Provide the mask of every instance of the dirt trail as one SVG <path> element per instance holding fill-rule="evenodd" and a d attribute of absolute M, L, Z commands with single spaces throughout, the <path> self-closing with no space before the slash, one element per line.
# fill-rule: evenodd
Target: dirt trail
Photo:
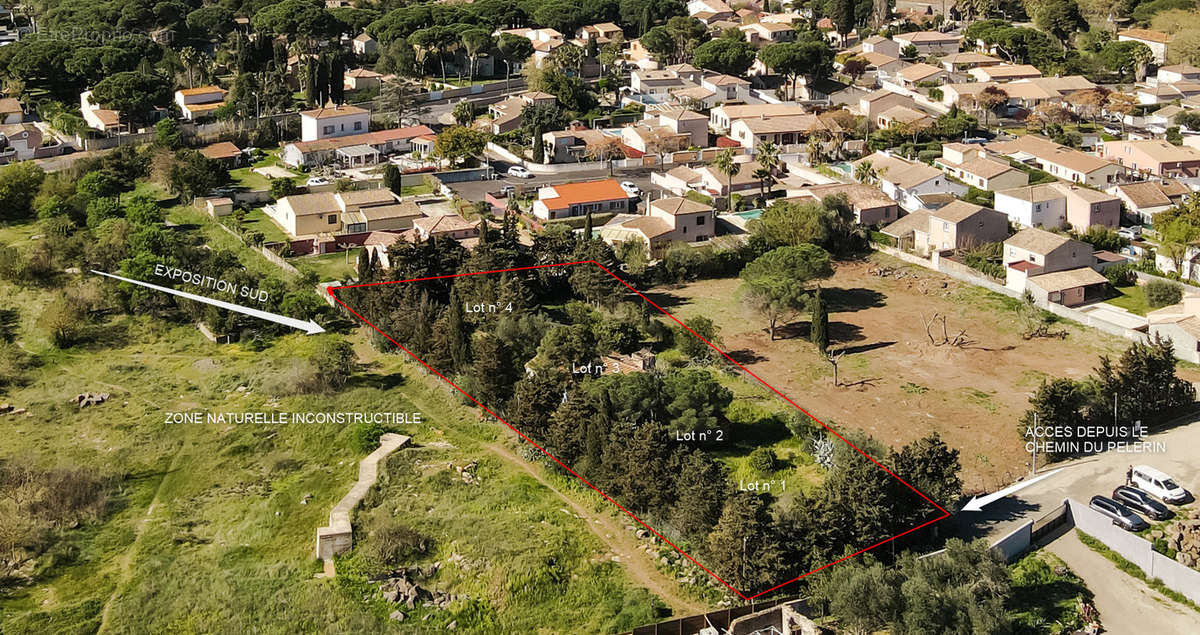
<path fill-rule="evenodd" d="M 679 616 L 705 613 L 712 609 L 697 601 L 686 597 L 679 593 L 677 584 L 658 571 L 652 558 L 639 548 L 639 542 L 618 520 L 608 515 L 593 512 L 557 488 L 543 476 L 536 464 L 522 459 L 501 443 L 491 443 L 483 446 L 506 462 L 524 471 L 567 503 L 574 512 L 584 520 L 587 526 L 611 551 L 619 556 L 621 565 L 627 570 L 633 581 L 659 597 Z"/>

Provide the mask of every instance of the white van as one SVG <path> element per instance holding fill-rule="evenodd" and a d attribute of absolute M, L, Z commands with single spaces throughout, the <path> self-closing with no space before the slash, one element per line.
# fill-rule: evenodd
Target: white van
<path fill-rule="evenodd" d="M 1178 504 L 1186 502 L 1189 493 L 1166 474 L 1154 468 L 1142 465 L 1132 467 L 1132 481 L 1133 485 L 1166 502 Z"/>

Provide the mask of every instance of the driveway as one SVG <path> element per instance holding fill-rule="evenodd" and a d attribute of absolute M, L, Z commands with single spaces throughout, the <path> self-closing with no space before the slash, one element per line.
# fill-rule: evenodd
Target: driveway
<path fill-rule="evenodd" d="M 1083 544 L 1073 531 L 1069 531 L 1048 546 L 1047 550 L 1059 557 L 1083 580 L 1094 595 L 1094 603 L 1100 614 L 1101 622 L 1106 632 L 1117 634 L 1152 633 L 1160 635 L 1194 633 L 1200 630 L 1200 614 L 1180 605 L 1150 588 L 1143 582 L 1121 571 L 1110 561 Z"/>
<path fill-rule="evenodd" d="M 989 505 L 980 512 L 962 512 L 951 518 L 949 524 L 962 538 L 986 537 L 993 540 L 1003 537 L 1026 521 L 1036 519 L 1056 508 L 1068 497 L 1084 503 L 1097 494 L 1109 496 L 1114 488 L 1124 483 L 1126 469 L 1132 465 L 1145 464 L 1165 471 L 1192 493 L 1200 491 L 1200 454 L 1200 415 L 1189 415 L 1183 423 L 1163 432 L 1145 437 L 1141 441 L 1154 443 L 1151 452 L 1108 452 L 1067 462 L 1053 464 L 1038 471 L 1042 473 L 1061 468 L 1060 472 L 1010 496 Z"/>

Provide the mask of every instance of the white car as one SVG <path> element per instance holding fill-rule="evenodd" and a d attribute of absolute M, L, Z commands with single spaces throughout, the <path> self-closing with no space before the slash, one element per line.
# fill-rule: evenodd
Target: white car
<path fill-rule="evenodd" d="M 620 187 L 628 194 L 632 197 L 640 197 L 642 193 L 640 189 L 637 185 L 630 181 L 627 181 L 620 183 Z"/>
<path fill-rule="evenodd" d="M 533 177 L 532 173 L 527 169 L 521 166 L 512 166 L 507 170 L 507 174 L 512 177 L 525 179 Z"/>
<path fill-rule="evenodd" d="M 1133 226 L 1131 227 L 1127 227 L 1121 228 L 1117 231 L 1118 235 L 1129 240 L 1136 240 L 1140 238 L 1142 233 L 1142 229 L 1141 226 Z"/>
<path fill-rule="evenodd" d="M 306 186 L 320 186 L 329 185 L 330 183 L 329 179 L 322 177 L 310 177 L 306 182 Z"/>
<path fill-rule="evenodd" d="M 1131 473 L 1131 479 L 1133 485 L 1168 503 L 1180 504 L 1186 502 L 1189 497 L 1187 490 L 1180 486 L 1168 475 L 1154 468 L 1143 465 L 1133 466 Z"/>

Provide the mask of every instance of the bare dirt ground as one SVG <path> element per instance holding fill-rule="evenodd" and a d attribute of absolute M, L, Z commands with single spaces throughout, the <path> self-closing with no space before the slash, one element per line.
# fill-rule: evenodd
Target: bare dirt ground
<path fill-rule="evenodd" d="M 1115 357 L 1129 342 L 1079 325 L 1061 324 L 1054 327 L 1068 332 L 1066 339 L 1022 339 L 1020 316 L 997 295 L 879 254 L 869 260 L 838 263 L 833 277 L 820 283 L 830 311 L 831 352 L 845 352 L 839 363 L 839 386 L 834 387 L 832 367 L 808 341 L 808 316 L 802 315 L 783 332 L 782 339 L 770 340 L 764 320 L 740 302 L 738 279 L 707 280 L 680 286 L 657 288 L 648 296 L 681 319 L 703 314 L 719 324 L 722 347 L 744 366 L 836 430 L 860 429 L 895 448 L 936 430 L 949 445 L 960 450 L 966 490 L 992 490 L 1028 472 L 1029 457 L 1018 438 L 1018 423 L 1032 394 L 1044 379 L 1058 377 L 1082 378 L 1090 373 L 1104 353 Z M 963 328 L 970 343 L 961 347 L 931 344 L 924 324 L 936 313 L 947 316 L 947 330 L 951 339 Z M 1190 381 L 1200 380 L 1200 372 L 1180 371 Z M 893 269 L 902 273 L 878 276 L 880 267 Z M 941 339 L 941 325 L 934 332 Z"/>

